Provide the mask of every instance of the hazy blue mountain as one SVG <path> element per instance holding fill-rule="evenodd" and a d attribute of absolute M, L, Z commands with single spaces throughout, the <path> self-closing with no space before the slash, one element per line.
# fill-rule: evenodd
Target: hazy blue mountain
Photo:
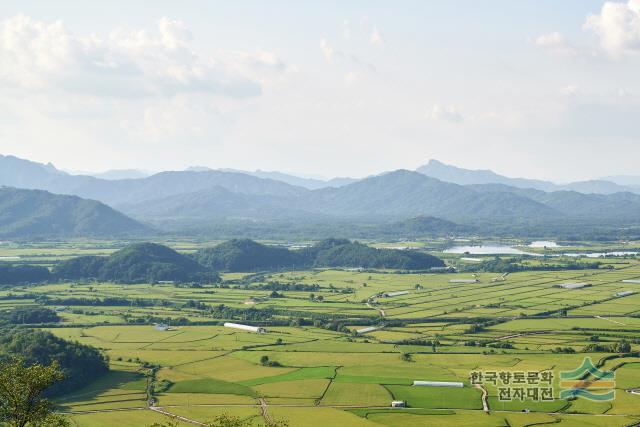
<path fill-rule="evenodd" d="M 567 184 L 558 184 L 548 181 L 520 178 L 512 178 L 500 175 L 490 170 L 473 170 L 465 169 L 443 163 L 432 159 L 427 164 L 416 169 L 416 171 L 428 176 L 439 179 L 443 181 L 464 185 L 485 184 L 501 184 L 519 188 L 530 188 L 549 192 L 554 191 L 575 191 L 587 194 L 611 194 L 619 192 L 640 192 L 638 188 L 621 185 L 614 182 L 603 180 L 592 180 L 575 182 Z"/>
<path fill-rule="evenodd" d="M 84 236 L 109 237 L 131 235 L 151 232 L 149 228 L 113 209 L 97 201 L 82 199 L 76 196 L 55 195 L 45 191 L 37 190 L 27 190 L 4 187 L 0 189 L 0 238 L 40 238 Z"/>
<path fill-rule="evenodd" d="M 10 156 L 1 156 L 0 161 L 0 185 L 20 188 L 45 190 L 53 193 L 74 195 L 103 202 L 115 207 L 121 204 L 128 204 L 180 194 L 196 192 L 218 186 L 237 193 L 288 196 L 299 195 L 307 190 L 301 187 L 296 187 L 280 181 L 260 178 L 241 173 L 217 171 L 171 171 L 158 173 L 145 178 L 110 180 L 83 175 L 70 175 L 59 171 L 50 165 L 45 165 L 20 159 Z"/>
<path fill-rule="evenodd" d="M 12 156 L 6 156 L 0 155 L 0 185 L 22 188 L 33 188 L 37 186 L 42 182 L 48 181 L 54 177 L 59 177 L 67 175 L 66 173 L 58 170 L 50 163 L 43 164 L 22 159 Z"/>
<path fill-rule="evenodd" d="M 497 174 L 490 170 L 469 170 L 446 164 L 432 158 L 427 164 L 416 169 L 416 171 L 430 177 L 436 178 L 442 181 L 463 185 L 497 183 L 515 187 L 540 189 L 546 191 L 550 191 L 554 190 L 556 186 L 554 183 L 545 181 L 520 178 L 511 178 Z"/>
<path fill-rule="evenodd" d="M 340 188 L 316 190 L 302 197 L 308 209 L 332 215 L 361 216 L 373 217 L 380 216 L 406 217 L 410 216 L 427 215 L 456 220 L 486 218 L 505 218 L 528 217 L 548 218 L 561 216 L 560 213 L 545 205 L 518 195 L 505 192 L 479 192 L 467 187 L 434 179 L 419 173 L 405 170 L 398 170 L 362 180 Z"/>
<path fill-rule="evenodd" d="M 265 171 L 261 170 L 251 171 L 247 171 L 232 169 L 220 169 L 223 171 L 241 173 L 261 178 L 271 179 L 287 183 L 288 184 L 301 187 L 312 190 L 330 187 L 340 187 L 358 181 L 358 179 L 346 177 L 338 177 L 327 180 L 323 180 L 315 178 L 302 177 L 276 171 Z M 187 170 L 211 170 L 211 169 L 204 167 L 192 167 Z"/>
<path fill-rule="evenodd" d="M 581 181 L 559 186 L 555 191 L 573 191 L 585 194 L 610 194 L 628 192 L 635 192 L 638 190 L 628 186 L 623 186 L 610 181 L 600 180 L 591 180 L 587 181 Z"/>
<path fill-rule="evenodd" d="M 628 175 L 616 175 L 612 176 L 606 176 L 599 179 L 613 182 L 619 185 L 634 187 L 640 188 L 640 176 Z"/>
<path fill-rule="evenodd" d="M 640 195 L 631 193 L 599 194 L 585 194 L 574 191 L 564 191 L 548 192 L 532 189 L 523 189 L 497 184 L 472 185 L 468 187 L 477 191 L 488 192 L 506 192 L 528 198 L 550 207 L 572 218 L 593 219 L 632 220 L 636 221 L 640 216 Z"/>
<path fill-rule="evenodd" d="M 197 191 L 197 192 L 177 194 L 161 198 L 135 203 L 124 204 L 119 207 L 122 211 L 134 217 L 152 221 L 208 222 L 224 218 L 229 219 L 269 219 L 302 216 L 304 212 L 297 211 L 291 208 L 292 203 L 290 198 L 270 195 L 236 193 L 219 186 Z"/>
<path fill-rule="evenodd" d="M 96 178 L 110 180 L 133 179 L 145 178 L 153 174 L 153 173 L 146 171 L 135 169 L 114 169 L 98 173 L 91 173 L 90 175 Z"/>

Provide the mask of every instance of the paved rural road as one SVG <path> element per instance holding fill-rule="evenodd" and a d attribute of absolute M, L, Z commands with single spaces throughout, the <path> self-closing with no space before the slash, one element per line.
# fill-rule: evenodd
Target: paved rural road
<path fill-rule="evenodd" d="M 473 386 L 479 389 L 480 389 L 482 393 L 482 398 L 481 396 L 482 401 L 483 409 L 484 412 L 489 413 L 490 411 L 487 399 L 487 392 L 485 388 L 481 385 L 480 384 L 476 384 Z"/>

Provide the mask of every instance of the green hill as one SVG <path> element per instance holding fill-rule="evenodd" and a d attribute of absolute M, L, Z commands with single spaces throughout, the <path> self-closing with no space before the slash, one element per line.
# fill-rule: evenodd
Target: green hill
<path fill-rule="evenodd" d="M 149 228 L 117 211 L 97 201 L 84 199 L 74 196 L 58 195 L 39 190 L 27 190 L 2 187 L 0 191 L 0 238 L 54 238 L 84 236 L 97 237 L 114 237 L 149 232 Z"/>
<path fill-rule="evenodd" d="M 196 261 L 209 268 L 219 271 L 244 271 L 271 270 L 286 267 L 290 267 L 299 262 L 295 254 L 284 248 L 264 245 L 248 239 L 233 239 L 210 248 L 205 248 L 198 251 L 195 255 Z"/>
<path fill-rule="evenodd" d="M 193 256 L 199 263 L 209 268 L 221 271 L 251 271 L 274 270 L 285 268 L 300 268 L 323 267 L 411 269 L 417 270 L 435 267 L 444 266 L 444 262 L 438 258 L 421 252 L 373 248 L 363 244 L 343 239 L 326 239 L 309 248 L 293 251 L 283 248 L 268 246 L 246 239 L 240 240 L 234 239 L 213 247 L 200 250 Z"/>
<path fill-rule="evenodd" d="M 92 279 L 125 283 L 140 283 L 160 281 L 216 281 L 218 278 L 217 274 L 203 267 L 190 257 L 181 254 L 165 246 L 151 243 L 141 243 L 131 245 L 114 253 L 107 257 L 95 256 L 78 257 L 61 263 L 56 266 L 53 273 L 56 278 L 69 280 Z"/>

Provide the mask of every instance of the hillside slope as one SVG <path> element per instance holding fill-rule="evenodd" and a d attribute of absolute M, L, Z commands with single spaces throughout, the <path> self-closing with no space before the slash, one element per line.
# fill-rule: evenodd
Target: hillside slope
<path fill-rule="evenodd" d="M 132 235 L 151 232 L 149 228 L 117 211 L 97 201 L 84 199 L 74 196 L 55 195 L 45 191 L 37 190 L 25 190 L 5 187 L 0 189 L 0 237 L 7 238 L 40 238 L 85 236 L 102 237 L 110 237 Z"/>

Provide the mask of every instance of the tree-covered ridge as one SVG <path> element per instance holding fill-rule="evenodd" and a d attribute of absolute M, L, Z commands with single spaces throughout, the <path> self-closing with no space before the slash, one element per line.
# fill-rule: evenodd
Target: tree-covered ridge
<path fill-rule="evenodd" d="M 218 276 L 213 270 L 205 268 L 192 258 L 181 254 L 168 247 L 152 243 L 139 243 L 128 246 L 114 253 L 107 257 L 95 256 L 78 257 L 58 264 L 54 269 L 54 276 L 60 279 L 69 280 L 92 279 L 125 283 L 145 283 L 161 281 L 218 281 Z"/>
<path fill-rule="evenodd" d="M 196 260 L 207 267 L 223 271 L 253 271 L 286 268 L 335 267 L 409 269 L 417 270 L 443 266 L 444 262 L 437 257 L 420 252 L 373 248 L 363 244 L 343 239 L 326 239 L 311 247 L 296 251 L 291 251 L 284 248 L 268 246 L 246 239 L 242 240 L 234 239 L 211 248 L 200 249 L 194 256 Z"/>
<path fill-rule="evenodd" d="M 201 264 L 217 271 L 248 271 L 276 269 L 286 267 L 290 267 L 299 263 L 298 257 L 293 253 L 285 248 L 273 246 L 264 245 L 248 239 L 233 239 L 213 247 L 199 250 L 194 256 L 195 260 Z"/>
<path fill-rule="evenodd" d="M 444 262 L 440 259 L 434 256 L 420 252 L 408 250 L 377 249 L 357 242 L 341 241 L 335 241 L 336 244 L 328 246 L 325 243 L 321 249 L 311 253 L 316 255 L 312 257 L 314 267 L 352 267 L 415 270 L 427 269 L 433 267 L 441 267 L 445 266 Z"/>
<path fill-rule="evenodd" d="M 50 273 L 48 269 L 40 266 L 22 265 L 18 265 L 0 264 L 0 285 L 8 285 L 38 283 L 46 281 L 50 279 Z"/>
<path fill-rule="evenodd" d="M 9 330 L 5 329 L 0 332 L 0 358 L 5 358 L 11 356 L 20 356 L 29 364 L 37 363 L 43 365 L 50 365 L 54 360 L 58 363 L 64 375 L 64 380 L 56 384 L 47 391 L 51 395 L 59 395 L 79 389 L 104 374 L 108 371 L 108 360 L 95 348 L 75 342 L 69 342 L 55 336 L 49 332 L 37 330 L 19 329 Z"/>
<path fill-rule="evenodd" d="M 5 323 L 17 325 L 20 324 L 30 324 L 53 323 L 58 322 L 61 320 L 57 313 L 49 308 L 39 307 L 18 307 L 9 312 L 0 312 L 0 324 Z"/>

